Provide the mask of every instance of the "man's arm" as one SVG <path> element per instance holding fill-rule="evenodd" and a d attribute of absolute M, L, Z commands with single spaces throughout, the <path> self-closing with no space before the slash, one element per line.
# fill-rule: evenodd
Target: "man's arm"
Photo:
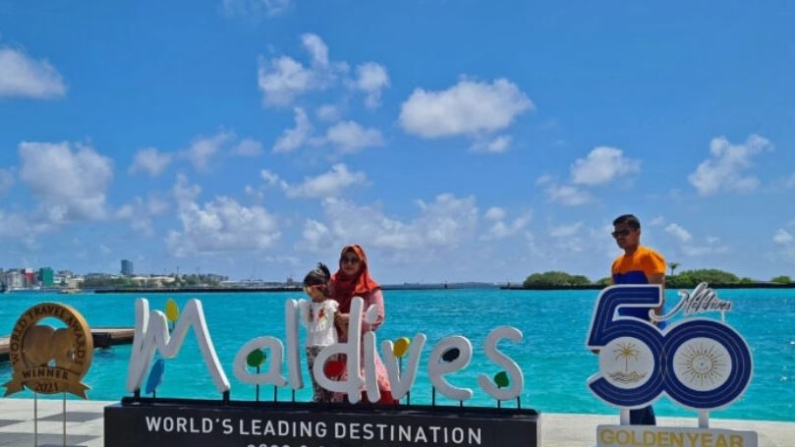
<path fill-rule="evenodd" d="M 663 286 L 661 291 L 662 297 L 662 301 L 660 306 L 656 307 L 655 311 L 658 316 L 663 314 L 663 308 L 665 301 L 665 274 L 664 273 L 660 274 L 654 274 L 649 276 L 648 279 L 650 284 L 659 284 Z"/>

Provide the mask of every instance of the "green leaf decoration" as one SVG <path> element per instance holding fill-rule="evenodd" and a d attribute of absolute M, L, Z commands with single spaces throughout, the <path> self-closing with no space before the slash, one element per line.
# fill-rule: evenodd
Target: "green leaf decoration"
<path fill-rule="evenodd" d="M 494 376 L 494 381 L 498 388 L 504 388 L 509 386 L 510 382 L 509 378 L 506 372 L 505 371 L 501 371 Z"/>
<path fill-rule="evenodd" d="M 258 367 L 262 365 L 266 359 L 266 354 L 261 350 L 257 349 L 250 352 L 247 356 L 246 361 L 248 366 L 253 367 Z"/>

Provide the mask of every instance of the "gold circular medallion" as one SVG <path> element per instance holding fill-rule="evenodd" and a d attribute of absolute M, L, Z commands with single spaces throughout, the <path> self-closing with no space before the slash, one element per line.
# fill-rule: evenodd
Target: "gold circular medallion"
<path fill-rule="evenodd" d="M 40 303 L 25 311 L 16 322 L 9 340 L 9 358 L 13 369 L 12 380 L 3 385 L 6 389 L 5 397 L 27 388 L 36 393 L 49 394 L 68 392 L 83 398 L 87 398 L 85 392 L 90 388 L 80 382 L 87 372 L 93 359 L 93 338 L 88 324 L 79 312 L 67 305 L 56 303 Z M 36 324 L 48 317 L 64 322 L 65 327 L 57 329 L 51 326 Z"/>

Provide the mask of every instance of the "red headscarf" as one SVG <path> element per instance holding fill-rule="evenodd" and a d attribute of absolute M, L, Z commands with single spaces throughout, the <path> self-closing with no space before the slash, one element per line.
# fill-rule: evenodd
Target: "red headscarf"
<path fill-rule="evenodd" d="M 349 313 L 351 301 L 354 296 L 363 296 L 382 287 L 370 277 L 366 256 L 362 248 L 358 245 L 350 245 L 343 248 L 340 255 L 340 269 L 331 277 L 332 291 L 332 298 L 336 300 L 339 304 L 339 311 L 342 313 Z M 353 251 L 360 260 L 359 271 L 355 276 L 349 276 L 344 273 L 342 269 L 342 257 L 349 251 Z"/>

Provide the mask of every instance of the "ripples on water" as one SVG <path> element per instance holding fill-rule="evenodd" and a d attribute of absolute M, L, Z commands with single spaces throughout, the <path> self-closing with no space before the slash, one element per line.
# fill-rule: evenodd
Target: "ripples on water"
<path fill-rule="evenodd" d="M 473 342 L 473 361 L 467 369 L 447 377 L 453 385 L 471 387 L 476 394 L 466 405 L 496 406 L 477 384 L 476 377 L 482 372 L 492 377 L 500 369 L 487 359 L 483 350 L 483 341 L 490 330 L 501 325 L 511 325 L 523 331 L 524 341 L 518 345 L 508 341 L 501 342 L 499 348 L 518 362 L 525 374 L 525 390 L 521 398 L 523 407 L 549 412 L 617 414 L 616 410 L 600 402 L 586 388 L 586 380 L 598 367 L 597 357 L 584 347 L 597 291 L 543 291 L 453 290 L 385 291 L 387 322 L 376 333 L 379 340 L 412 337 L 420 331 L 427 335 L 428 343 L 423 350 L 416 384 L 411 393 L 412 404 L 430 404 L 432 389 L 426 373 L 428 357 L 433 345 L 446 336 L 463 334 Z M 795 305 L 795 289 L 773 290 L 718 290 L 721 299 L 734 301 L 735 309 L 726 320 L 745 337 L 754 354 L 754 376 L 746 394 L 728 408 L 713 412 L 713 417 L 795 421 Z M 237 382 L 232 372 L 233 359 L 240 347 L 254 337 L 271 335 L 284 340 L 284 301 L 289 298 L 303 298 L 297 293 L 251 293 L 180 295 L 153 294 L 149 298 L 151 308 L 164 310 L 166 298 L 175 297 L 181 309 L 189 298 L 196 296 L 202 301 L 213 340 L 220 359 L 231 382 L 233 399 L 254 400 L 255 387 Z M 21 313 L 37 302 L 52 301 L 67 303 L 78 309 L 92 326 L 134 326 L 134 294 L 66 295 L 24 293 L 0 295 L 0 335 L 7 335 Z M 206 372 L 194 336 L 188 336 L 179 356 L 166 362 L 166 372 L 157 396 L 217 398 L 212 381 Z M 94 364 L 84 381 L 91 387 L 89 398 L 100 400 L 116 400 L 125 395 L 126 369 L 130 354 L 129 345 L 95 351 Z M 659 416 L 695 416 L 664 397 L 654 404 Z M 0 383 L 5 383 L 12 374 L 8 362 L 0 364 Z M 273 399 L 273 386 L 262 386 L 260 391 L 262 399 Z M 305 389 L 296 392 L 296 400 L 309 400 L 312 391 Z M 291 400 L 290 389 L 279 389 L 279 400 Z M 441 396 L 437 393 L 437 404 L 459 405 Z M 668 291 L 667 299 L 670 304 L 678 300 L 674 291 Z"/>

